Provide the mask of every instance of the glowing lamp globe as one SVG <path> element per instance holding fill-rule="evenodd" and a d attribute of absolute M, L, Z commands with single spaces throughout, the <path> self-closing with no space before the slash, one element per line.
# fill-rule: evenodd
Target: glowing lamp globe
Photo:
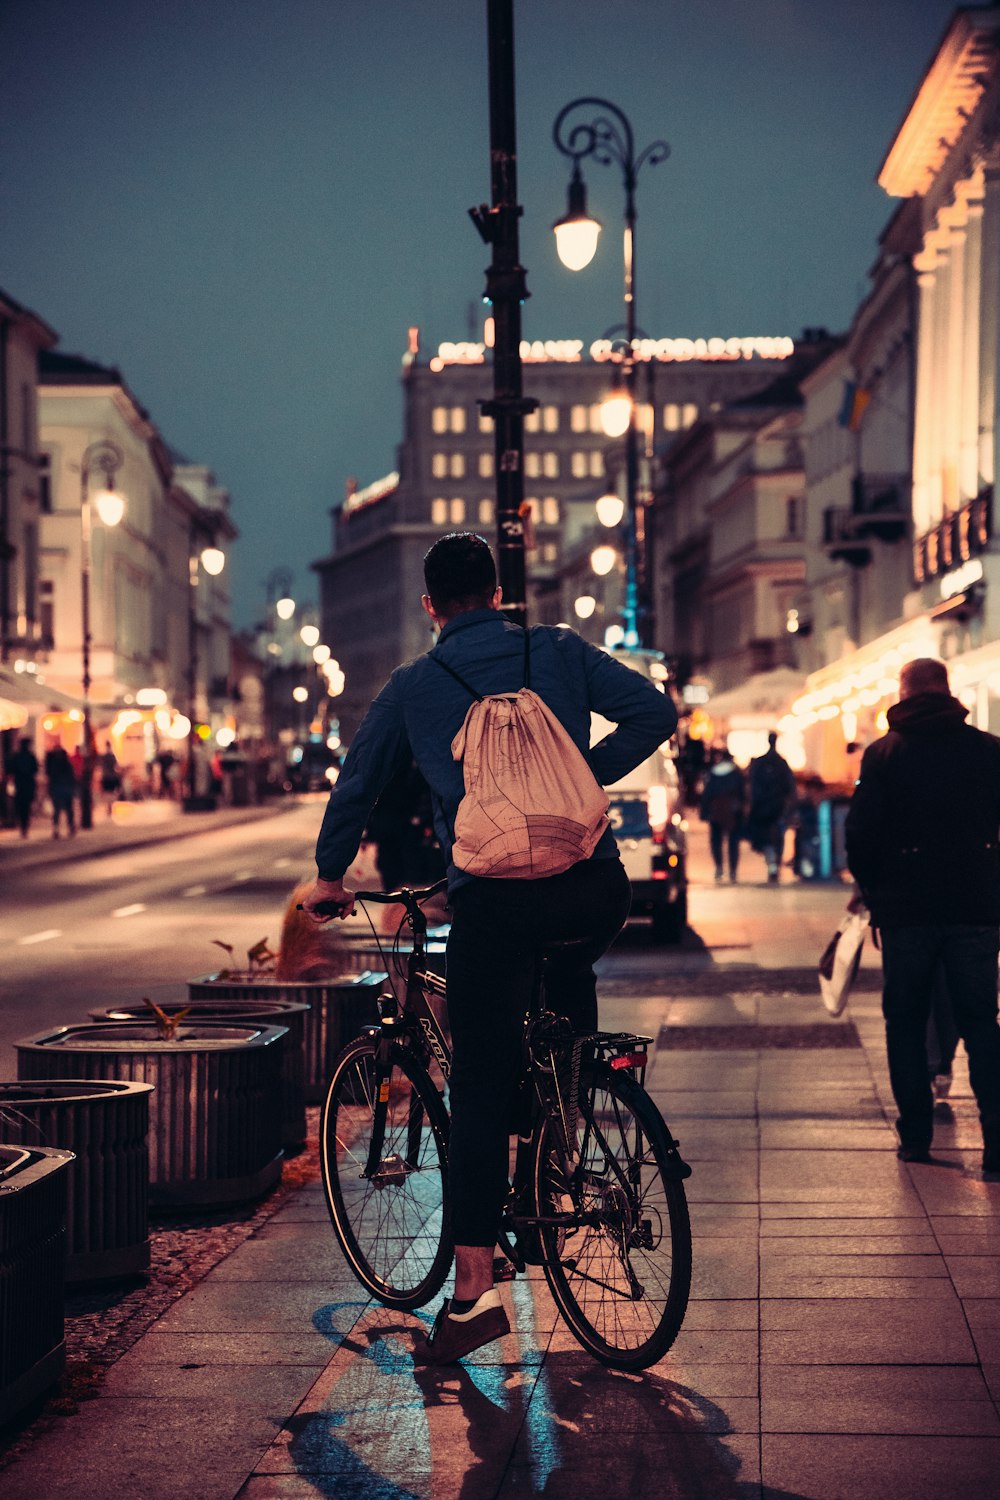
<path fill-rule="evenodd" d="M 617 526 L 623 518 L 625 509 L 624 502 L 619 495 L 610 492 L 597 499 L 595 507 L 598 519 L 601 524 L 609 528 Z"/>
<path fill-rule="evenodd" d="M 125 499 L 119 492 L 109 489 L 103 489 L 94 494 L 92 502 L 102 523 L 108 527 L 116 527 L 123 518 L 126 507 Z"/>
<path fill-rule="evenodd" d="M 624 391 L 614 390 L 600 405 L 600 420 L 605 435 L 612 438 L 623 436 L 628 429 L 631 421 L 632 405 L 630 398 Z"/>
<path fill-rule="evenodd" d="M 603 545 L 594 549 L 590 557 L 591 568 L 599 576 L 605 576 L 610 573 L 615 566 L 617 559 L 617 554 L 613 546 Z"/>

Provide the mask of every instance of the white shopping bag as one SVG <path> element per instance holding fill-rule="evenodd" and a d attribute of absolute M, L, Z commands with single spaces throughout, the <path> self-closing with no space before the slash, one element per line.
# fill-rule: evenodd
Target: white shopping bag
<path fill-rule="evenodd" d="M 847 910 L 837 930 L 820 959 L 819 970 L 819 984 L 823 1005 L 832 1016 L 839 1016 L 845 1008 L 859 968 L 865 935 L 870 923 L 870 916 L 866 908 L 862 907 L 858 910 Z"/>

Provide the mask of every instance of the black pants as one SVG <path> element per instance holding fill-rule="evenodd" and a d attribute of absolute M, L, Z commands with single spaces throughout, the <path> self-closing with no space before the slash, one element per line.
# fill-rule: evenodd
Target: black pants
<path fill-rule="evenodd" d="M 454 1056 L 450 1085 L 451 1127 L 449 1162 L 452 1232 L 457 1245 L 493 1246 L 508 1185 L 508 1140 L 520 1073 L 523 1021 L 531 999 L 540 950 L 549 942 L 585 940 L 549 961 L 546 992 L 548 1009 L 567 1015 L 578 1032 L 593 1031 L 597 1025 L 596 985 L 592 966 L 624 925 L 630 904 L 630 885 L 618 858 L 584 861 L 560 875 L 534 880 L 478 879 L 457 889 L 452 899 L 453 918 L 447 953 L 448 1008 Z"/>
<path fill-rule="evenodd" d="M 884 969 L 883 1000 L 890 1079 L 899 1114 L 897 1126 L 902 1144 L 924 1150 L 932 1142 L 933 1102 L 928 1070 L 926 1031 L 939 965 L 950 998 L 954 1022 L 968 1054 L 970 1079 L 984 1127 L 1000 1129 L 1000 1028 L 997 1024 L 998 1005 L 997 990 L 1000 931 L 996 926 L 937 925 L 880 929 Z"/>
<path fill-rule="evenodd" d="M 709 836 L 711 853 L 715 863 L 716 873 L 721 874 L 723 870 L 723 852 L 725 847 L 728 856 L 728 866 L 731 879 L 736 880 L 738 870 L 741 834 L 739 826 L 726 830 L 717 823 L 709 822 Z"/>

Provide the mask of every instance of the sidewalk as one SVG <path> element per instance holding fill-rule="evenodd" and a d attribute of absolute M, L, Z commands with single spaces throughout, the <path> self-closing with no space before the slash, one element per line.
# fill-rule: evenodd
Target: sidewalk
<path fill-rule="evenodd" d="M 694 885 L 690 915 L 708 950 L 694 941 L 681 952 L 637 946 L 604 961 L 602 1022 L 646 1029 L 659 1039 L 648 1082 L 695 1170 L 687 1185 L 695 1246 L 692 1300 L 677 1343 L 660 1365 L 638 1378 L 596 1365 L 565 1332 L 537 1273 L 505 1289 L 513 1331 L 508 1338 L 437 1376 L 413 1371 L 411 1339 L 436 1309 L 400 1316 L 366 1300 L 334 1246 L 320 1188 L 308 1183 L 172 1305 L 112 1368 L 92 1399 L 36 1437 L 0 1478 L 0 1500 L 233 1500 L 407 1500 L 479 1500 L 537 1495 L 578 1500 L 718 1500 L 767 1496 L 816 1500 L 939 1500 L 1000 1494 L 1000 1183 L 981 1180 L 978 1125 L 964 1065 L 955 1074 L 952 1121 L 939 1123 L 933 1166 L 897 1162 L 876 981 L 877 954 L 844 1019 L 830 1020 L 804 979 L 846 898 L 846 887 L 766 886 L 748 857 L 746 886 Z M 704 875 L 703 831 L 694 827 L 692 870 Z M 642 988 L 627 994 L 629 966 Z"/>
<path fill-rule="evenodd" d="M 171 800 L 154 800 L 115 803 L 113 817 L 109 819 L 103 809 L 95 806 L 93 827 L 88 830 L 79 829 L 71 839 L 63 832 L 58 841 L 52 838 L 47 820 L 35 818 L 27 839 L 21 839 L 16 829 L 0 828 L 0 873 L 61 863 L 69 859 L 95 857 L 268 818 L 297 806 L 300 798 L 273 798 L 259 805 L 239 807 L 220 807 L 212 812 L 185 812 L 181 804 Z"/>

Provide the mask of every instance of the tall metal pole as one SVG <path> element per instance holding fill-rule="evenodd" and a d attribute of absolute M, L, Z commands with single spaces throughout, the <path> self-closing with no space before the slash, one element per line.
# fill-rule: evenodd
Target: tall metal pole
<path fill-rule="evenodd" d="M 80 822 L 83 829 L 91 829 L 93 814 L 94 741 L 92 725 L 91 687 L 91 624 L 90 593 L 92 562 L 92 515 L 90 493 L 90 476 L 96 468 L 103 472 L 107 488 L 112 489 L 115 475 L 125 459 L 122 451 L 113 442 L 100 440 L 86 447 L 81 460 L 81 595 L 82 617 L 82 685 L 83 715 L 82 778 L 80 793 Z"/>
<path fill-rule="evenodd" d="M 635 186 L 640 167 L 660 163 L 670 154 L 666 141 L 654 141 L 636 156 L 633 131 L 628 117 L 614 104 L 600 97 L 580 97 L 561 109 L 552 131 L 557 148 L 574 162 L 574 180 L 579 180 L 579 162 L 590 155 L 603 166 L 616 163 L 622 168 L 625 197 L 623 249 L 624 269 L 625 347 L 621 352 L 623 381 L 631 409 L 625 436 L 626 522 L 625 538 L 626 566 L 626 589 L 624 615 L 625 644 L 649 647 L 652 643 L 652 601 L 645 508 L 639 496 L 639 437 L 636 393 Z M 591 121 L 563 129 L 567 118 L 573 111 L 595 108 L 602 112 Z"/>
<path fill-rule="evenodd" d="M 519 625 L 527 623 L 523 470 L 523 418 L 538 402 L 523 396 L 521 360 L 521 305 L 527 299 L 526 274 L 519 260 L 518 221 L 521 211 L 517 202 L 513 0 L 487 0 L 492 207 L 481 205 L 469 212 L 482 238 L 493 247 L 492 262 L 486 273 L 486 299 L 492 306 L 494 323 L 493 400 L 481 402 L 483 413 L 494 419 L 498 569 L 503 594 L 502 611 Z"/>

